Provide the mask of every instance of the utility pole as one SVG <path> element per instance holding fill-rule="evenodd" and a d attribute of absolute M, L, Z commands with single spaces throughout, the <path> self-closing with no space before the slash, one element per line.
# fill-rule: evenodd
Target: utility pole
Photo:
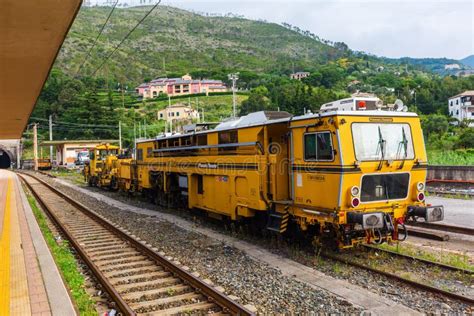
<path fill-rule="evenodd" d="M 53 139 L 52 128 L 52 115 L 49 115 L 49 137 L 50 143 Z M 53 147 L 54 146 L 50 145 L 50 161 L 52 167 L 53 159 Z"/>
<path fill-rule="evenodd" d="M 37 124 L 36 122 L 33 126 L 33 138 L 34 162 L 34 170 L 37 171 L 38 169 L 38 148 L 37 129 Z"/>
<path fill-rule="evenodd" d="M 122 134 L 121 125 L 121 121 L 119 121 L 119 149 L 121 153 L 122 151 Z"/>
<path fill-rule="evenodd" d="M 122 106 L 123 110 L 125 108 L 124 103 L 124 90 L 123 83 L 121 83 L 121 88 L 122 102 Z"/>
<path fill-rule="evenodd" d="M 239 76 L 238 78 L 239 73 L 228 74 L 228 79 L 232 81 L 233 102 L 233 117 L 235 118 L 237 117 L 236 112 L 236 83 L 239 78 Z"/>
<path fill-rule="evenodd" d="M 133 158 L 136 158 L 136 147 L 137 143 L 136 134 L 136 124 L 134 121 L 134 153 Z"/>

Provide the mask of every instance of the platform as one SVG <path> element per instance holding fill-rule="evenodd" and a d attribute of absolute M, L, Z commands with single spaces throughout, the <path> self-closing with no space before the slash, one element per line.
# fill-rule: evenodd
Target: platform
<path fill-rule="evenodd" d="M 76 315 L 75 310 L 63 281 L 41 232 L 16 174 L 7 170 L 0 170 L 0 315 Z"/>

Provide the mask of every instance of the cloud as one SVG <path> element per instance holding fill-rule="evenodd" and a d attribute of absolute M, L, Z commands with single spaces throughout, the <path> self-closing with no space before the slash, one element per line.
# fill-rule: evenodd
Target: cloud
<path fill-rule="evenodd" d="M 426 0 L 312 0 L 281 1 L 267 0 L 212 1 L 206 0 L 164 0 L 163 4 L 204 12 L 217 13 L 237 13 L 253 19 L 263 19 L 277 23 L 286 22 L 312 32 L 328 40 L 345 42 L 353 49 L 390 57 L 435 57 L 462 58 L 474 53 L 474 5 L 472 0 L 456 0 L 452 1 Z"/>

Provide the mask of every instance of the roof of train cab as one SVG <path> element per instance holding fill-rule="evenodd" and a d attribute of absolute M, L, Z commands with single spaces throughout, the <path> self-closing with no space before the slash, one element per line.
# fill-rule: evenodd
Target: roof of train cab
<path fill-rule="evenodd" d="M 367 111 L 336 111 L 321 113 L 313 113 L 297 116 L 292 116 L 267 120 L 265 121 L 247 120 L 248 124 L 245 124 L 246 120 L 243 120 L 243 124 L 228 124 L 232 121 L 229 121 L 222 123 L 223 127 L 202 131 L 187 133 L 178 133 L 166 136 L 161 135 L 154 138 L 144 139 L 137 140 L 137 143 L 144 143 L 157 140 L 162 140 L 173 139 L 187 136 L 207 134 L 208 133 L 219 132 L 231 130 L 240 129 L 283 123 L 287 123 L 290 125 L 294 122 L 336 116 L 349 116 L 372 117 L 419 117 L 415 112 L 403 112 L 379 110 L 369 110 Z M 262 111 L 251 113 L 249 115 L 261 115 Z M 236 119 L 242 121 L 243 117 Z"/>

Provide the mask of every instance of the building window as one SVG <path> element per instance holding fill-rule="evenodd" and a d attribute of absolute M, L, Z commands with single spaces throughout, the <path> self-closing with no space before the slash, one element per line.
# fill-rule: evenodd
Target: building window
<path fill-rule="evenodd" d="M 459 115 L 459 110 L 456 110 L 456 115 Z"/>
<path fill-rule="evenodd" d="M 453 111 L 450 111 L 450 116 L 453 116 Z"/>
<path fill-rule="evenodd" d="M 453 106 L 453 102 L 451 100 L 450 102 L 450 106 Z"/>
<path fill-rule="evenodd" d="M 304 134 L 304 160 L 310 160 L 317 161 L 322 160 L 324 161 L 333 160 L 333 150 L 331 136 L 331 132 L 317 132 L 319 133 Z"/>
<path fill-rule="evenodd" d="M 456 105 L 460 104 L 459 103 L 459 99 L 456 100 Z"/>
<path fill-rule="evenodd" d="M 163 113 L 160 113 L 159 117 L 162 118 L 163 118 Z"/>
<path fill-rule="evenodd" d="M 176 112 L 176 116 L 179 116 L 179 112 Z"/>

